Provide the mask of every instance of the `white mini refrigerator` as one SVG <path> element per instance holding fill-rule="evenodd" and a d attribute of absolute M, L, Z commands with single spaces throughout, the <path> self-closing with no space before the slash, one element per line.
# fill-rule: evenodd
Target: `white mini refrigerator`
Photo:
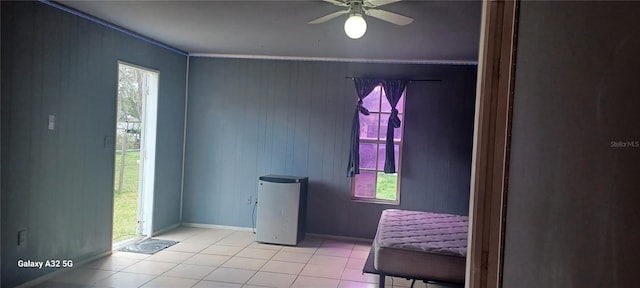
<path fill-rule="evenodd" d="M 306 211 L 308 177 L 301 177 L 277 175 L 266 175 L 259 177 L 257 212 L 256 223 L 256 241 L 266 243 L 290 245 L 295 245 L 304 238 L 305 233 Z"/>

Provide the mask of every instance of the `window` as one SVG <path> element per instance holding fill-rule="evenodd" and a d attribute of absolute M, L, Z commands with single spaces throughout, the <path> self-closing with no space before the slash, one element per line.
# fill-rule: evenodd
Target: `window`
<path fill-rule="evenodd" d="M 355 175 L 352 179 L 352 199 L 373 202 L 399 204 L 399 188 L 402 139 L 404 124 L 404 102 L 406 91 L 402 96 L 397 104 L 398 116 L 402 122 L 401 126 L 394 131 L 394 149 L 397 173 L 387 174 L 383 173 L 386 149 L 386 137 L 387 125 L 391 110 L 382 85 L 378 85 L 363 101 L 363 106 L 369 110 L 370 115 L 359 114 L 360 124 L 360 174 Z"/>

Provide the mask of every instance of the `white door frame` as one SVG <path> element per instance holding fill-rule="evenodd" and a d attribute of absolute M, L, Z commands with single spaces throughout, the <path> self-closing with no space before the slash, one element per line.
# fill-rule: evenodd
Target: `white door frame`
<path fill-rule="evenodd" d="M 140 178 L 139 219 L 142 225 L 139 227 L 141 234 L 151 238 L 153 231 L 153 209 L 155 181 L 155 165 L 157 122 L 158 91 L 159 79 L 159 72 L 144 68 L 139 68 L 153 74 L 149 78 L 149 95 L 145 98 L 143 106 L 143 129 L 141 143 L 141 161 Z"/>
<path fill-rule="evenodd" d="M 518 11 L 518 0 L 485 0 L 483 4 L 477 87 L 475 128 L 470 201 L 469 246 L 467 259 L 466 288 L 502 287 L 502 279 L 504 236 L 504 226 L 506 206 L 508 170 L 514 77 Z"/>
<path fill-rule="evenodd" d="M 160 72 L 152 69 L 122 61 L 118 61 L 118 66 L 124 65 L 139 69 L 151 74 L 149 78 L 149 95 L 145 97 L 143 102 L 142 121 L 140 165 L 138 212 L 138 223 L 137 232 L 147 237 L 151 237 L 153 232 L 153 217 L 155 178 L 155 167 L 156 145 L 157 124 L 158 92 Z"/>

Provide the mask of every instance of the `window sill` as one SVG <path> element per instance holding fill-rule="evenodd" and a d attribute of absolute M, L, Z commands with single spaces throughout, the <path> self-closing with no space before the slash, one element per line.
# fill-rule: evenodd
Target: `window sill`
<path fill-rule="evenodd" d="M 366 203 L 375 204 L 388 205 L 399 206 L 400 204 L 399 200 L 387 200 L 381 199 L 361 198 L 356 198 L 352 197 L 351 200 L 354 202 Z"/>

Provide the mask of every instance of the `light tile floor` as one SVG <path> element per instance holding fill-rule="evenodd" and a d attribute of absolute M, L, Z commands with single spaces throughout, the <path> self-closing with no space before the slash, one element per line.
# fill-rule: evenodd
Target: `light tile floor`
<path fill-rule="evenodd" d="M 362 268 L 369 252 L 371 243 L 313 237 L 309 236 L 296 247 L 264 244 L 255 242 L 255 234 L 248 232 L 187 227 L 179 227 L 156 238 L 180 241 L 181 242 L 153 255 L 118 252 L 60 275 L 50 281 L 36 286 L 50 288 L 110 287 L 123 288 L 133 287 L 214 288 L 286 287 L 317 288 L 377 288 L 378 276 L 362 273 Z M 386 287 L 410 287 L 410 281 L 398 278 L 386 277 Z M 415 287 L 427 287 L 423 282 L 416 282 Z M 430 284 L 429 288 L 438 287 Z"/>

